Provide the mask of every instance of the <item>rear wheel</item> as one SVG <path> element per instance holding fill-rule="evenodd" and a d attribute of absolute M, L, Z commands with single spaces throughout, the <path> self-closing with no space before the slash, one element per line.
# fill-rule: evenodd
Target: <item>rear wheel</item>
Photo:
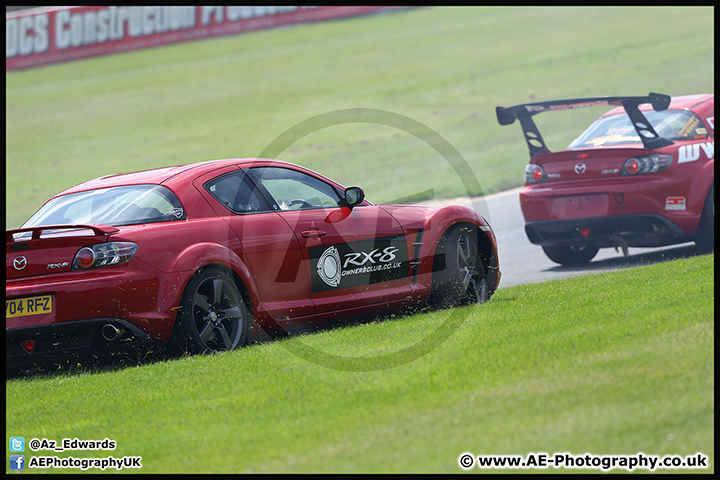
<path fill-rule="evenodd" d="M 175 334 L 177 343 L 185 351 L 193 353 L 214 353 L 233 350 L 245 343 L 250 317 L 248 308 L 233 278 L 222 270 L 215 268 L 208 268 L 198 272 L 188 284 L 181 300 Z"/>
<path fill-rule="evenodd" d="M 591 261 L 595 256 L 599 250 L 599 248 L 593 245 L 584 245 L 580 246 L 542 246 L 543 250 L 550 260 L 561 265 L 574 265 L 587 263 Z"/>
<path fill-rule="evenodd" d="M 704 205 L 702 214 L 695 238 L 695 243 L 702 253 L 708 253 L 714 250 L 714 233 L 716 226 L 714 211 L 714 185 L 712 185 L 709 192 Z"/>
<path fill-rule="evenodd" d="M 443 235 L 437 249 L 437 258 L 444 259 L 444 268 L 438 268 L 433 278 L 433 288 L 431 304 L 436 307 L 444 308 L 487 301 L 493 293 L 482 260 L 482 256 L 478 246 L 477 230 L 473 227 L 456 225 L 452 227 Z"/>

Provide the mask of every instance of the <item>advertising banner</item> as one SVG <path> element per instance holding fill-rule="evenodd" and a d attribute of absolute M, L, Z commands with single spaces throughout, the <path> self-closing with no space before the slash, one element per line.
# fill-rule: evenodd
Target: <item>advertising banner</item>
<path fill-rule="evenodd" d="M 347 17 L 392 9 L 398 7 L 358 6 L 323 6 L 313 7 L 291 6 L 78 6 L 74 7 L 44 7 L 6 13 L 6 71 L 19 69 L 187 41 L 235 34 L 287 25 Z"/>

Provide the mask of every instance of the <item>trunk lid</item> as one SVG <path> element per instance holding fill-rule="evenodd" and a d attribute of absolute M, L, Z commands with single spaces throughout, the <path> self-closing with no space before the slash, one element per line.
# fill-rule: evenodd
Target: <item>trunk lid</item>
<path fill-rule="evenodd" d="M 531 163 L 541 165 L 544 170 L 548 182 L 615 177 L 620 176 L 623 165 L 627 159 L 647 154 L 649 150 L 639 147 L 634 148 L 622 147 L 607 147 L 601 148 L 570 150 L 539 155 L 532 158 Z"/>

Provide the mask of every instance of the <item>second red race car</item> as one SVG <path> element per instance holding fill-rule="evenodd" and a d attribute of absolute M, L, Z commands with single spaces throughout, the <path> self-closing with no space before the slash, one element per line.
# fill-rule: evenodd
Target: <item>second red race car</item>
<path fill-rule="evenodd" d="M 694 241 L 702 252 L 713 251 L 716 225 L 714 211 L 714 93 L 672 97 L 652 92 L 647 96 L 627 97 L 599 97 L 531 103 L 496 109 L 498 122 L 505 126 L 519 120 L 531 157 L 525 169 L 525 185 L 520 194 L 521 208 L 526 222 L 525 229 L 529 241 L 540 246 L 551 260 L 564 265 L 590 262 L 602 247 L 622 248 L 625 255 L 630 247 L 656 247 Z M 537 128 L 532 116 L 545 112 L 594 106 L 616 106 L 596 120 L 563 151 L 550 152 Z"/>
<path fill-rule="evenodd" d="M 22 368 L 84 350 L 98 351 L 135 341 L 149 345 L 171 343 L 195 353 L 228 351 L 245 343 L 251 323 L 268 330 L 283 329 L 283 324 L 320 322 L 335 318 L 368 316 L 407 306 L 450 306 L 488 301 L 500 282 L 495 234 L 484 218 L 465 206 L 436 207 L 371 204 L 359 187 L 344 188 L 336 182 L 300 166 L 268 159 L 227 159 L 103 177 L 77 185 L 53 197 L 19 229 L 6 231 L 6 365 Z"/>

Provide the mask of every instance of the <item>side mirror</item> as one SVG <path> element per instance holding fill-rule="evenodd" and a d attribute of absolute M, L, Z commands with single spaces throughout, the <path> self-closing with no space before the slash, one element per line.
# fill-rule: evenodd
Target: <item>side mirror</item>
<path fill-rule="evenodd" d="M 344 199 L 346 206 L 351 208 L 359 204 L 364 200 L 365 196 L 364 191 L 359 187 L 348 187 L 344 193 Z"/>

